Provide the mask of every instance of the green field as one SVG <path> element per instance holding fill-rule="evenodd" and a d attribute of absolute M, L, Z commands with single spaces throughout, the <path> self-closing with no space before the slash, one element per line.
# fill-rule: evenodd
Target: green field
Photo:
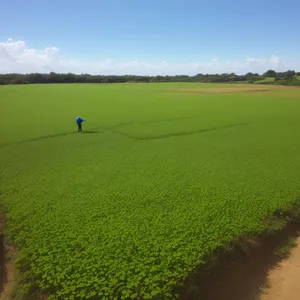
<path fill-rule="evenodd" d="M 0 200 L 6 215 L 6 238 L 14 241 L 18 250 L 25 282 L 56 299 L 173 299 L 187 275 L 197 266 L 204 263 L 204 255 L 242 235 L 258 234 L 265 229 L 264 217 L 272 215 L 277 209 L 285 209 L 300 197 L 300 89 L 280 88 L 268 91 L 255 91 L 255 86 L 247 85 L 249 92 L 232 89 L 233 85 L 167 83 L 169 84 L 56 85 L 0 86 L 1 121 L 0 138 L 1 179 Z M 78 114 L 88 121 L 83 126 L 85 133 L 76 133 L 75 119 Z M 173 88 L 197 89 L 194 93 Z"/>
<path fill-rule="evenodd" d="M 254 83 L 258 84 L 261 83 L 268 83 L 276 81 L 275 80 L 275 78 L 273 77 L 268 77 L 264 78 L 265 79 L 255 81 Z"/>

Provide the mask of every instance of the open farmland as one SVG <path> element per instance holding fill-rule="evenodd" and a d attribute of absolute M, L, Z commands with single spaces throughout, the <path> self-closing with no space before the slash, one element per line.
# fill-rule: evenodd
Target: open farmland
<path fill-rule="evenodd" d="M 266 77 L 268 78 L 263 78 L 265 79 L 255 81 L 254 83 L 258 83 L 256 84 L 261 83 L 268 83 L 276 81 L 275 80 L 275 78 L 273 77 Z"/>
<path fill-rule="evenodd" d="M 265 230 L 264 218 L 272 215 L 277 209 L 286 209 L 300 197 L 300 89 L 292 88 L 246 85 L 188 84 L 165 84 L 63 85 L 0 86 L 0 100 L 2 125 L 0 129 L 1 203 L 5 210 L 6 224 L 5 236 L 16 243 L 26 282 L 56 299 L 172 299 L 177 295 L 178 287 L 195 267 L 204 263 L 204 255 L 242 235 L 258 234 Z M 78 114 L 88 121 L 83 124 L 84 134 L 76 133 L 75 119 Z"/>

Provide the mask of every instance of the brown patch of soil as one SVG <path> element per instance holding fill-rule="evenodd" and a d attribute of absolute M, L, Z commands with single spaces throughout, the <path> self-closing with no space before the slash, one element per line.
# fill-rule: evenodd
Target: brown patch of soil
<path fill-rule="evenodd" d="M 11 299 L 15 284 L 16 284 L 17 273 L 15 267 L 15 261 L 17 256 L 17 252 L 15 247 L 11 244 L 7 244 L 4 237 L 3 232 L 5 224 L 3 215 L 0 213 L 0 300 L 7 300 Z"/>
<path fill-rule="evenodd" d="M 189 93 L 190 94 L 200 94 L 221 93 L 229 93 L 260 92 L 268 92 L 274 90 L 294 89 L 292 88 L 294 87 L 285 87 L 269 85 L 268 86 L 256 85 L 248 85 L 250 86 L 236 87 L 230 87 L 208 88 L 172 88 L 167 90 L 170 91 L 177 94 L 177 93 L 181 94 L 181 93 L 185 94 Z"/>
<path fill-rule="evenodd" d="M 276 96 L 274 97 L 287 98 L 298 98 L 298 99 L 300 98 L 300 94 L 278 94 L 273 96 Z"/>
<path fill-rule="evenodd" d="M 170 91 L 182 93 L 194 93 L 198 94 L 217 93 L 229 93 L 248 92 L 254 92 L 271 91 L 271 89 L 267 88 L 223 88 L 211 88 L 195 89 L 191 89 L 177 88 L 175 89 L 169 89 Z"/>
<path fill-rule="evenodd" d="M 269 90 L 273 87 L 265 86 L 256 86 L 251 85 L 247 86 L 231 86 L 212 88 L 173 88 L 168 90 L 172 90 L 174 91 L 199 92 L 205 92 L 203 93 L 209 92 L 207 93 L 214 92 L 221 92 L 238 91 L 265 90 Z"/>
<path fill-rule="evenodd" d="M 1 246 L 2 246 L 4 254 L 4 261 L 1 262 L 1 270 L 2 268 L 1 277 L 1 283 L 0 300 L 6 300 L 10 299 L 15 287 L 17 275 L 15 267 L 15 261 L 17 256 L 17 252 L 14 246 L 2 244 Z"/>
<path fill-rule="evenodd" d="M 48 296 L 41 293 L 37 290 L 32 291 L 32 293 L 20 296 L 18 293 L 18 289 L 21 287 L 20 282 L 20 272 L 15 265 L 18 254 L 16 247 L 12 244 L 7 242 L 4 237 L 3 232 L 5 225 L 3 214 L 0 211 L 0 300 L 22 299 L 26 299 L 47 300 Z"/>
<path fill-rule="evenodd" d="M 292 250 L 289 258 L 279 263 L 277 267 L 270 271 L 268 276 L 269 286 L 264 292 L 260 299 L 261 300 L 296 300 L 300 299 L 300 237 L 297 240 L 297 247 Z"/>
<path fill-rule="evenodd" d="M 189 95 L 212 94 L 224 94 L 241 93 L 249 93 L 250 91 L 228 91 L 224 92 L 192 92 L 172 92 L 167 94 L 180 95 Z M 269 90 L 263 91 L 253 91 L 252 89 L 251 93 L 256 95 L 258 94 L 262 94 L 264 92 L 269 92 Z"/>
<path fill-rule="evenodd" d="M 217 258 L 215 263 L 201 268 L 195 271 L 187 280 L 180 294 L 180 300 L 251 300 L 260 299 L 263 290 L 270 287 L 272 290 L 272 282 L 268 277 L 269 272 L 279 265 L 283 258 L 275 254 L 278 247 L 286 245 L 290 238 L 299 236 L 298 226 L 291 224 L 283 230 L 280 234 L 272 235 L 265 235 L 255 242 L 246 240 L 246 244 L 247 250 L 243 250 L 243 247 L 235 248 L 235 251 L 230 251 L 226 254 L 222 253 L 216 255 Z M 288 299 L 299 299 L 300 292 L 299 273 L 297 277 L 287 279 L 293 282 L 298 280 L 298 287 L 296 286 L 293 291 L 298 297 Z M 279 295 L 279 298 L 263 298 L 260 300 L 283 300 L 279 292 L 273 291 Z M 291 273 L 287 276 L 296 276 L 296 273 Z M 287 282 L 285 288 L 289 288 Z"/>

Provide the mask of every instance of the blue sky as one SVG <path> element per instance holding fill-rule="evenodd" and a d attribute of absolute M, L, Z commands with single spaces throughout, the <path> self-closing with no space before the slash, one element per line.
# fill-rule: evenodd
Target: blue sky
<path fill-rule="evenodd" d="M 32 59 L 37 55 L 32 71 L 38 70 L 68 71 L 81 72 L 101 73 L 105 71 L 109 73 L 175 73 L 205 71 L 230 71 L 242 72 L 248 69 L 260 72 L 264 68 L 273 67 L 277 69 L 291 68 L 300 70 L 300 24 L 299 19 L 300 1 L 292 0 L 285 3 L 279 0 L 251 1 L 234 1 L 158 0 L 147 1 L 139 0 L 101 0 L 71 1 L 67 0 L 35 1 L 31 0 L 19 1 L 5 1 L 1 4 L 0 19 L 0 64 L 0 72 L 6 72 L 8 67 L 13 70 L 28 71 Z M 47 54 L 47 49 L 55 49 L 55 53 Z M 12 64 L 12 60 L 18 60 L 18 64 Z M 47 57 L 41 58 L 43 52 Z"/>

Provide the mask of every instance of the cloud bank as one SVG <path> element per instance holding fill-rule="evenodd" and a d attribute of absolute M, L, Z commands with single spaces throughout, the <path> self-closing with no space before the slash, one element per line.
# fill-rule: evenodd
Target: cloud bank
<path fill-rule="evenodd" d="M 135 60 L 131 61 L 101 60 L 92 61 L 76 60 L 70 60 L 63 58 L 58 48 L 54 47 L 47 47 L 43 49 L 39 49 L 29 48 L 24 41 L 15 41 L 10 39 L 4 42 L 0 42 L 0 73 L 26 73 L 37 72 L 44 73 L 55 72 L 66 73 L 70 72 L 78 74 L 84 73 L 110 75 L 122 75 L 126 74 L 139 75 L 179 75 L 183 74 L 190 75 L 194 75 L 200 73 L 230 73 L 243 74 L 249 72 L 262 73 L 269 69 L 273 69 L 277 71 L 285 71 L 288 69 L 300 69 L 300 64 L 289 64 L 279 57 L 272 55 L 266 58 L 260 58 L 248 57 L 241 61 L 234 60 L 232 61 L 220 61 L 217 57 L 209 61 L 199 61 L 180 63 L 163 61 L 151 62 Z"/>

